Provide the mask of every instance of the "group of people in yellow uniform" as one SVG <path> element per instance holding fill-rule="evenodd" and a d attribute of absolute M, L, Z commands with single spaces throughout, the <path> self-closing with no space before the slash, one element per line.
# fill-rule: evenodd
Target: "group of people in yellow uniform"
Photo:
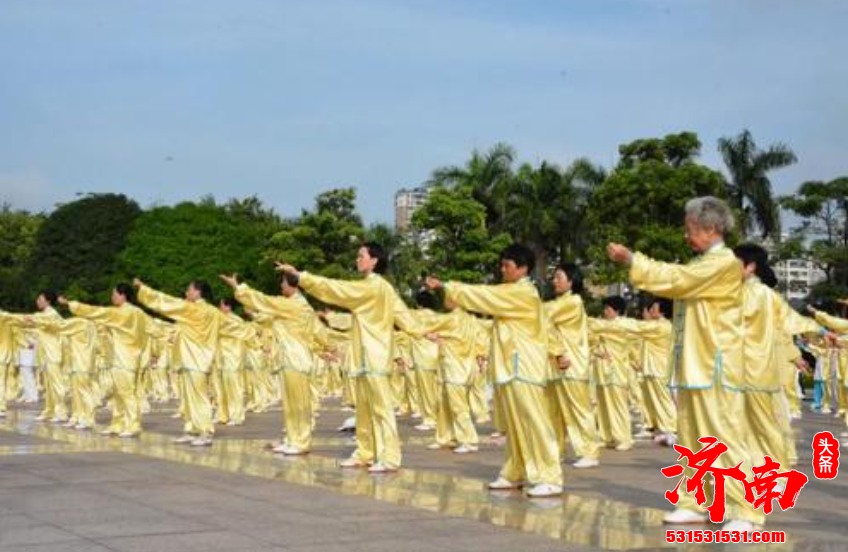
<path fill-rule="evenodd" d="M 488 485 L 494 491 L 526 488 L 528 497 L 551 497 L 562 493 L 563 463 L 569 443 L 576 458 L 573 468 L 596 468 L 603 446 L 627 452 L 639 437 L 699 450 L 698 438 L 714 435 L 729 447 L 720 467 L 731 467 L 743 460 L 748 471 L 768 454 L 786 466 L 797 459 L 790 421 L 800 410 L 795 384 L 801 357 L 794 338 L 840 378 L 837 403 L 844 413 L 848 391 L 845 348 L 848 320 L 812 310 L 813 318 L 799 315 L 772 289 L 774 281 L 764 249 L 750 243 L 730 250 L 723 241 L 733 224 L 732 212 L 722 200 L 702 196 L 686 205 L 685 236 L 697 257 L 687 264 L 661 263 L 616 243 L 608 246 L 609 259 L 628 267 L 630 284 L 644 293 L 638 319 L 626 316 L 627 304 L 619 295 L 603 299 L 603 318 L 588 318 L 583 303 L 583 278 L 579 267 L 568 262 L 554 269 L 552 284 L 556 297 L 545 302 L 529 277 L 534 267 L 533 253 L 517 243 L 501 252 L 501 283 L 492 285 L 446 282 L 428 276 L 411 310 L 384 277 L 387 255 L 376 242 L 360 246 L 356 263 L 360 280 L 328 279 L 279 262 L 280 295 L 263 294 L 229 274 L 220 277 L 233 291 L 233 297 L 212 305 L 208 283 L 191 281 L 183 298 L 169 296 L 138 281 L 114 287 L 111 306 L 91 306 L 44 291 L 37 298 L 38 313 L 27 315 L 0 312 L 0 416 L 5 415 L 6 399 L 18 394 L 14 355 L 23 340 L 36 341 L 45 406 L 38 419 L 85 430 L 94 428 L 96 410 L 107 402 L 113 418 L 102 434 L 136 437 L 150 402 L 176 399 L 185 434 L 174 442 L 209 447 L 218 424 L 244 425 L 247 412 L 264 412 L 277 403 L 282 404 L 284 437 L 272 450 L 283 455 L 308 454 L 322 396 L 337 395 L 355 411 L 356 451 L 339 465 L 379 473 L 397 471 L 402 462 L 396 416 L 408 414 L 420 421 L 414 429 L 435 432 L 431 447 L 468 455 L 479 450 L 478 425 L 493 421 L 495 439 L 505 439 L 505 460 L 498 477 Z M 765 520 L 744 499 L 741 487 L 726 488 L 729 529 L 747 531 Z M 665 520 L 669 523 L 705 523 L 704 509 L 686 494 Z M 64 304 L 74 317 L 62 318 L 54 306 Z M 333 308 L 315 311 L 306 296 Z M 238 302 L 249 319 L 234 314 Z"/>

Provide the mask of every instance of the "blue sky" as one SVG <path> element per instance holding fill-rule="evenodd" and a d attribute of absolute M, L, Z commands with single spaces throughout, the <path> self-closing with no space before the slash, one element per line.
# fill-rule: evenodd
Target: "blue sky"
<path fill-rule="evenodd" d="M 392 197 L 397 188 L 419 184 L 438 166 L 462 163 L 474 148 L 486 149 L 500 140 L 514 145 L 521 161 L 568 163 L 581 155 L 611 167 L 622 141 L 694 129 L 704 142 L 703 161 L 720 168 L 715 141 L 749 127 L 761 146 L 780 140 L 794 148 L 801 162 L 773 176 L 778 192 L 790 193 L 805 179 L 827 179 L 848 174 L 848 38 L 848 2 L 816 0 L 403 1 L 399 0 L 2 0 L 0 14 L 0 201 L 36 211 L 73 198 L 77 192 L 124 192 L 145 206 L 213 195 L 220 199 L 256 194 L 283 215 L 296 215 L 320 191 L 345 184 L 358 187 L 360 210 L 368 222 L 392 220 Z"/>

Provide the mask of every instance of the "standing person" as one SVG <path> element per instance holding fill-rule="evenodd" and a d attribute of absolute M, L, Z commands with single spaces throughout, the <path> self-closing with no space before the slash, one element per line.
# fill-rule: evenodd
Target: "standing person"
<path fill-rule="evenodd" d="M 98 339 L 97 328 L 94 322 L 81 318 L 65 319 L 61 324 L 60 333 L 67 343 L 65 361 L 71 399 L 71 414 L 65 427 L 73 427 L 78 430 L 88 430 L 94 428 L 97 402 L 93 386 L 93 379 L 96 372 L 96 356 Z M 58 301 L 62 303 L 61 296 Z"/>
<path fill-rule="evenodd" d="M 45 401 L 44 409 L 35 420 L 42 421 L 49 421 L 53 423 L 66 423 L 68 418 L 66 405 L 67 389 L 67 376 L 62 369 L 63 355 L 62 339 L 59 330 L 63 319 L 54 308 L 57 298 L 57 292 L 47 289 L 40 292 L 35 300 L 39 312 L 33 315 L 23 315 L 3 313 L 2 317 L 18 326 L 24 325 L 32 328 L 38 343 L 37 356 L 44 375 Z"/>
<path fill-rule="evenodd" d="M 729 448 L 715 463 L 716 467 L 730 468 L 745 460 L 741 468 L 750 479 L 750 450 L 746 438 L 748 427 L 744 413 L 744 396 L 741 388 L 745 369 L 743 350 L 744 322 L 742 307 L 743 282 L 741 264 L 724 242 L 724 237 L 734 226 L 732 211 L 723 200 L 708 196 L 691 199 L 685 206 L 685 239 L 698 257 L 684 265 L 657 261 L 639 253 L 633 253 L 623 245 L 612 243 L 607 248 L 610 260 L 629 266 L 629 279 L 635 287 L 659 296 L 679 301 L 675 308 L 675 332 L 673 360 L 675 382 L 678 387 L 678 439 L 680 444 L 694 451 L 700 450 L 699 437 L 714 436 Z M 754 524 L 763 524 L 766 516 L 745 501 L 742 485 L 726 485 L 726 523 L 722 529 L 732 531 L 751 531 Z M 675 511 L 665 516 L 665 523 L 706 523 L 707 519 L 702 507 L 697 504 L 693 495 L 683 492 Z M 695 475 L 691 466 L 686 472 L 687 478 Z"/>
<path fill-rule="evenodd" d="M 628 402 L 631 373 L 630 355 L 632 338 L 629 332 L 633 328 L 632 319 L 625 318 L 626 302 L 621 296 L 610 296 L 603 300 L 603 320 L 589 319 L 589 329 L 597 348 L 597 380 L 598 420 L 600 440 L 617 451 L 629 451 L 633 445 L 633 438 L 631 426 L 631 413 Z"/>
<path fill-rule="evenodd" d="M 19 342 L 18 357 L 19 368 L 22 385 L 22 392 L 21 401 L 25 404 L 33 404 L 38 402 L 39 398 L 39 394 L 36 369 L 37 364 L 36 353 L 36 342 L 34 337 L 30 333 L 19 329 L 17 330 Z"/>
<path fill-rule="evenodd" d="M 316 326 L 319 322 L 312 308 L 297 286 L 297 279 L 286 274 L 282 277 L 280 285 L 281 296 L 269 296 L 251 288 L 246 283 L 239 283 L 235 275 L 220 276 L 234 290 L 236 299 L 251 311 L 273 318 L 272 327 L 281 348 L 279 371 L 280 387 L 283 396 L 283 419 L 286 432 L 284 441 L 272 450 L 285 455 L 302 455 L 311 451 L 313 416 L 313 394 L 311 383 L 314 371 L 314 357 L 311 347 Z"/>
<path fill-rule="evenodd" d="M 7 381 L 11 381 L 11 373 L 15 363 L 15 356 L 17 352 L 16 325 L 11 320 L 0 317 L 0 418 L 6 417 L 7 403 Z"/>
<path fill-rule="evenodd" d="M 547 408 L 545 390 L 549 373 L 548 357 L 549 351 L 548 334 L 549 324 L 538 291 L 528 276 L 535 264 L 533 253 L 523 245 L 513 244 L 502 251 L 500 258 L 503 283 L 496 285 L 476 285 L 453 282 L 443 283 L 433 275 L 427 279 L 427 286 L 432 290 L 444 288 L 446 299 L 467 310 L 493 317 L 492 346 L 490 373 L 495 389 L 497 407 L 501 407 L 507 435 L 507 455 L 499 477 L 488 486 L 492 490 L 516 489 L 529 482 L 528 497 L 556 496 L 562 493 L 563 474 L 559 459 L 555 432 Z"/>
<path fill-rule="evenodd" d="M 112 420 L 108 428 L 101 433 L 107 435 L 117 435 L 124 438 L 130 438 L 138 436 L 142 429 L 141 422 L 141 406 L 139 401 L 137 385 L 142 364 L 144 352 L 148 344 L 148 326 L 147 315 L 132 303 L 134 296 L 134 290 L 129 284 L 119 283 L 113 288 L 111 297 L 112 307 L 93 306 L 61 297 L 60 302 L 67 305 L 73 315 L 96 322 L 106 328 L 109 351 L 107 356 L 109 363 L 106 367 L 112 399 Z"/>
<path fill-rule="evenodd" d="M 248 325 L 246 321 L 233 312 L 235 301 L 230 298 L 223 298 L 218 305 L 223 317 L 219 330 L 219 355 L 217 364 L 216 377 L 220 379 L 216 387 L 220 393 L 217 398 L 218 402 L 217 422 L 231 426 L 240 426 L 244 424 L 245 418 L 245 374 L 246 342 L 255 334 Z"/>
<path fill-rule="evenodd" d="M 394 368 L 394 324 L 409 333 L 416 325 L 408 309 L 392 287 L 382 276 L 387 267 L 388 257 L 380 244 L 369 242 L 359 248 L 356 264 L 362 279 L 355 281 L 336 280 L 298 271 L 291 265 L 278 263 L 278 269 L 297 279 L 302 289 L 319 300 L 349 310 L 352 315 L 352 357 L 351 376 L 355 378 L 357 449 L 350 458 L 340 462 L 342 467 L 368 467 L 370 473 L 383 473 L 397 470 L 401 464 L 401 449 L 394 410 L 394 403 L 389 380 Z"/>
<path fill-rule="evenodd" d="M 555 336 L 562 342 L 567 363 L 562 367 L 553 366 L 548 388 L 555 423 L 561 427 L 557 434 L 563 439 L 559 449 L 564 449 L 566 436 L 571 442 L 578 459 L 572 466 L 584 469 L 599 466 L 599 451 L 596 413 L 591 403 L 589 387 L 590 383 L 590 356 L 587 319 L 582 298 L 583 286 L 583 276 L 578 266 L 572 263 L 564 263 L 554 271 L 553 284 L 557 298 L 545 304 L 545 311 L 556 332 Z"/>
<path fill-rule="evenodd" d="M 209 377 L 214 364 L 218 347 L 219 329 L 223 317 L 219 311 L 207 301 L 211 300 L 211 289 L 205 281 L 193 280 L 187 288 L 184 299 L 176 298 L 146 286 L 140 279 L 134 279 L 134 285 L 138 291 L 138 299 L 141 304 L 154 311 L 173 320 L 176 324 L 175 340 L 172 361 L 178 373 L 184 420 L 184 435 L 173 442 L 199 447 L 211 446 L 214 429 L 209 391 Z"/>
<path fill-rule="evenodd" d="M 668 360 L 672 350 L 672 326 L 673 306 L 670 300 L 651 296 L 645 303 L 643 310 L 643 320 L 635 322 L 630 331 L 638 341 L 638 370 L 642 376 L 641 385 L 646 413 L 646 427 L 654 429 L 654 441 L 670 446 L 676 441 L 677 422 L 676 407 L 669 387 L 671 374 Z"/>
<path fill-rule="evenodd" d="M 410 337 L 412 361 L 415 373 L 418 379 L 419 399 L 420 403 L 419 408 L 422 415 L 422 422 L 414 428 L 420 431 L 429 431 L 435 429 L 440 392 L 438 379 L 439 361 L 439 347 L 437 343 L 427 338 L 418 338 Z M 422 290 L 417 293 L 416 300 L 418 307 L 413 313 L 420 324 L 425 324 L 435 316 L 436 298 L 430 291 Z"/>

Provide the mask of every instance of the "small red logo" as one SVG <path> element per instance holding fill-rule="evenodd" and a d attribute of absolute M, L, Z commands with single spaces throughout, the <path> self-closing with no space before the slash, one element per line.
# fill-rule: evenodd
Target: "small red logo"
<path fill-rule="evenodd" d="M 815 477 L 819 479 L 834 479 L 838 473 L 839 459 L 840 454 L 839 450 L 840 442 L 829 432 L 818 432 L 813 439 L 812 446 L 814 453 L 812 463 Z"/>

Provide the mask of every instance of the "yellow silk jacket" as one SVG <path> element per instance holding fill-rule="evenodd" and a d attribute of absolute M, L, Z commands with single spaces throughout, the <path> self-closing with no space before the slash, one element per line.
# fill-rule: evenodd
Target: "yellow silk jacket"
<path fill-rule="evenodd" d="M 223 371 L 238 371 L 244 368 L 246 353 L 246 342 L 255 334 L 247 322 L 234 313 L 222 314 L 223 316 L 219 330 L 219 347 L 218 368 Z"/>
<path fill-rule="evenodd" d="M 335 305 L 352 312 L 352 361 L 350 375 L 389 375 L 393 372 L 394 346 L 394 330 L 395 324 L 402 330 L 417 336 L 423 335 L 416 330 L 417 324 L 408 308 L 401 300 L 390 284 L 380 275 L 373 273 L 360 280 L 346 281 L 331 279 L 304 272 L 300 274 L 300 287 L 309 294 L 326 303 Z"/>
<path fill-rule="evenodd" d="M 549 327 L 543 304 L 536 288 L 528 277 L 517 282 L 494 285 L 479 285 L 450 282 L 445 284 L 446 297 L 464 309 L 493 317 L 491 350 L 489 356 L 489 371 L 491 379 L 498 386 L 516 381 L 545 387 L 550 373 L 548 354 Z"/>
<path fill-rule="evenodd" d="M 628 330 L 638 341 L 638 362 L 641 368 L 641 373 L 643 377 L 662 379 L 667 384 L 670 380 L 670 365 L 669 361 L 672 351 L 672 323 L 664 318 L 653 320 L 634 320 Z"/>
<path fill-rule="evenodd" d="M 172 360 L 173 366 L 179 370 L 197 371 L 205 373 L 210 373 L 216 359 L 219 336 L 219 327 L 223 318 L 219 310 L 201 299 L 195 302 L 173 297 L 142 285 L 138 292 L 138 300 L 147 307 L 173 320 L 177 324 Z"/>
<path fill-rule="evenodd" d="M 90 374 L 95 371 L 99 338 L 96 323 L 83 318 L 74 318 L 63 321 L 59 333 L 65 338 L 67 346 L 66 350 L 68 357 L 65 361 L 71 374 Z"/>
<path fill-rule="evenodd" d="M 410 345 L 413 364 L 416 370 L 429 371 L 438 371 L 439 367 L 439 345 L 435 342 L 425 337 L 417 338 L 410 336 Z M 432 324 L 433 320 L 437 313 L 428 309 L 418 309 L 411 312 L 422 327 Z"/>
<path fill-rule="evenodd" d="M 790 346 L 795 349 L 790 336 L 805 333 L 818 333 L 821 328 L 813 319 L 804 317 L 795 312 L 778 294 L 755 277 L 750 277 L 745 283 L 743 290 L 743 305 L 745 322 L 744 352 L 745 356 L 744 389 L 774 392 L 781 390 L 781 382 L 786 373 L 794 374 L 794 370 L 789 370 L 781 362 L 786 356 L 781 349 Z M 784 364 L 790 359 L 785 359 Z"/>
<path fill-rule="evenodd" d="M 556 338 L 562 343 L 564 355 L 571 362 L 567 370 L 561 370 L 552 363 L 551 381 L 556 381 L 560 379 L 586 381 L 590 380 L 590 354 L 588 332 L 588 324 L 582 298 L 578 295 L 567 292 L 553 300 L 545 303 L 545 311 L 555 331 Z"/>
<path fill-rule="evenodd" d="M 16 322 L 3 316 L 0 316 L 0 365 L 9 364 L 17 364 L 18 343 L 16 326 Z"/>
<path fill-rule="evenodd" d="M 632 370 L 631 363 L 632 333 L 636 326 L 635 320 L 623 316 L 619 316 L 613 319 L 602 319 L 588 318 L 588 327 L 592 340 L 599 355 L 595 362 L 596 374 L 595 380 L 597 385 L 602 386 L 628 387 Z"/>
<path fill-rule="evenodd" d="M 441 314 L 434 313 L 426 322 L 422 328 L 428 333 L 437 333 L 440 340 L 438 344 L 440 372 L 441 380 L 445 383 L 455 385 L 469 385 L 477 367 L 477 357 L 480 352 L 478 334 L 481 330 L 474 316 L 461 308 L 456 308 L 450 312 Z"/>
<path fill-rule="evenodd" d="M 241 283 L 235 291 L 235 298 L 248 308 L 256 312 L 272 317 L 272 325 L 280 350 L 281 369 L 310 373 L 314 369 L 313 343 L 316 326 L 319 322 L 313 310 L 304 296 L 298 292 L 290 297 L 266 295 Z"/>
<path fill-rule="evenodd" d="M 106 327 L 109 334 L 110 345 L 109 360 L 112 364 L 105 367 L 136 371 L 141 368 L 144 354 L 147 347 L 149 338 L 148 317 L 141 309 L 129 303 L 125 303 L 118 307 L 103 307 L 87 305 L 76 301 L 72 301 L 67 305 L 73 315 L 90 320 Z"/>
<path fill-rule="evenodd" d="M 653 260 L 640 253 L 634 254 L 630 269 L 630 281 L 636 287 L 658 296 L 677 300 L 675 306 L 673 368 L 672 384 L 684 389 L 704 389 L 719 384 L 732 389 L 740 389 L 743 383 L 744 359 L 742 346 L 744 337 L 744 322 L 742 312 L 742 293 L 743 283 L 741 263 L 725 244 L 716 244 L 713 248 L 685 265 L 666 263 Z"/>

